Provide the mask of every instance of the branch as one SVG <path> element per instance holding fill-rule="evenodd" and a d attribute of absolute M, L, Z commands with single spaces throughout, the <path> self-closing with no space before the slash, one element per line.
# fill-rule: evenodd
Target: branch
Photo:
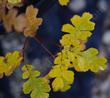
<path fill-rule="evenodd" d="M 34 37 L 34 38 L 41 46 L 54 60 L 55 58 L 55 56 L 43 45 L 38 38 Z"/>

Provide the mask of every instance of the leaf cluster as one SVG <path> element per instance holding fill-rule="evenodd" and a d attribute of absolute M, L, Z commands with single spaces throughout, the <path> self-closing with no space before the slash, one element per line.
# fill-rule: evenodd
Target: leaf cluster
<path fill-rule="evenodd" d="M 65 91 L 69 89 L 71 84 L 73 83 L 74 79 L 74 73 L 71 71 L 69 71 L 69 68 L 74 68 L 76 71 L 81 72 L 85 72 L 91 70 L 89 71 L 95 72 L 99 72 L 97 71 L 106 69 L 106 63 L 107 61 L 105 57 L 99 57 L 98 54 L 98 50 L 94 48 L 85 49 L 85 45 L 88 39 L 92 34 L 92 32 L 90 32 L 94 30 L 95 23 L 91 21 L 92 16 L 93 18 L 92 14 L 85 12 L 82 16 L 78 16 L 78 15 L 73 16 L 70 20 L 71 20 L 72 24 L 64 24 L 62 28 L 62 31 L 65 33 L 60 41 L 60 42 L 63 47 L 63 49 L 57 55 L 57 56 L 54 61 L 55 66 L 53 68 L 49 73 L 48 76 L 54 79 L 52 83 L 52 87 L 54 91 Z M 65 83 L 66 81 L 66 85 Z"/>

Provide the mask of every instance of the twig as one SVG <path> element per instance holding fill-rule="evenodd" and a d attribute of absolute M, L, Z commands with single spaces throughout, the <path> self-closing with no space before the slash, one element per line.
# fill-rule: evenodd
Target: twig
<path fill-rule="evenodd" d="M 21 52 L 24 59 L 24 52 L 28 42 L 28 36 L 27 39 L 26 37 L 23 45 L 23 49 L 22 47 Z"/>
<path fill-rule="evenodd" d="M 55 56 L 43 45 L 38 38 L 34 37 L 34 38 L 41 46 L 54 60 L 55 58 Z"/>

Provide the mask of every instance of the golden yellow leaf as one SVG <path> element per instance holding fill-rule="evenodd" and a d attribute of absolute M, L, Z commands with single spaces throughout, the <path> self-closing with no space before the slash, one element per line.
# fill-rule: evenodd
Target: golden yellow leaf
<path fill-rule="evenodd" d="M 5 57 L 0 57 L 0 78 L 2 78 L 5 73 L 5 76 L 10 76 L 13 72 L 20 64 L 23 58 L 21 54 L 19 53 L 21 52 L 16 51 L 15 52 L 9 53 L 7 53 Z"/>
<path fill-rule="evenodd" d="M 59 0 L 59 3 L 63 6 L 67 5 L 70 1 L 71 0 Z"/>
<path fill-rule="evenodd" d="M 17 4 L 22 2 L 22 0 L 8 0 L 8 3 L 13 4 Z"/>
<path fill-rule="evenodd" d="M 54 91 L 58 91 L 62 89 L 64 86 L 63 79 L 59 77 L 57 79 L 56 77 L 52 84 L 53 89 Z"/>
<path fill-rule="evenodd" d="M 20 7 L 24 4 L 23 3 L 22 1 L 24 0 L 8 0 L 6 4 L 6 6 L 8 9 L 12 9 L 14 7 Z"/>
<path fill-rule="evenodd" d="M 33 5 L 31 5 L 27 7 L 26 12 L 27 25 L 24 31 L 24 35 L 27 37 L 34 37 L 36 34 L 36 32 L 41 24 L 42 24 L 42 20 L 43 22 L 42 18 L 38 18 L 36 17 L 38 13 L 38 9 L 33 7 Z"/>
<path fill-rule="evenodd" d="M 55 65 L 51 71 L 50 71 L 48 75 L 49 75 L 50 78 L 54 78 L 54 79 L 52 83 L 52 87 L 55 92 L 58 91 L 64 91 L 68 90 L 71 86 L 71 85 L 74 81 L 74 72 L 67 70 L 69 69 L 65 66 L 56 65 L 56 67 Z"/>

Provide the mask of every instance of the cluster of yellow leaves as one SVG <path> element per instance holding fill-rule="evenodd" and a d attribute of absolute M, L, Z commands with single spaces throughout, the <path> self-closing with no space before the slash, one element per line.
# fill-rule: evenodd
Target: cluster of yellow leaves
<path fill-rule="evenodd" d="M 22 77 L 24 78 L 22 79 L 28 79 L 23 85 L 23 90 L 24 94 L 30 94 L 31 98 L 48 98 L 49 96 L 48 92 L 50 92 L 50 90 L 51 90 L 49 85 L 47 81 L 43 78 L 38 77 L 40 76 L 40 72 L 34 69 L 35 68 L 31 65 L 24 65 L 22 68 L 23 73 Z"/>
<path fill-rule="evenodd" d="M 59 0 L 59 2 L 62 6 L 66 6 L 70 1 L 71 0 Z"/>
<path fill-rule="evenodd" d="M 52 84 L 53 91 L 62 91 L 62 92 L 66 91 L 71 88 L 71 86 L 74 81 L 74 72 L 68 69 L 73 67 L 76 71 L 80 72 L 84 72 L 88 71 L 97 72 L 100 70 L 102 70 L 106 69 L 106 63 L 107 61 L 105 57 L 99 57 L 98 54 L 98 50 L 94 48 L 85 49 L 85 45 L 88 39 L 92 34 L 93 29 L 94 31 L 95 24 L 91 20 L 93 16 L 89 13 L 85 12 L 82 16 L 75 15 L 75 16 L 70 19 L 70 20 L 72 24 L 64 24 L 61 31 L 65 32 L 65 33 L 60 42 L 63 47 L 62 51 L 57 54 L 57 56 L 54 61 L 54 65 L 55 65 L 52 69 L 47 75 L 48 79 L 53 79 Z M 28 6 L 25 13 L 19 14 L 17 9 L 13 8 L 15 6 L 20 6 L 18 5 L 22 3 L 22 0 L 1 0 L 0 3 L 0 21 L 2 21 L 7 32 L 11 32 L 13 29 L 18 32 L 23 32 L 24 36 L 27 37 L 34 37 L 36 34 L 36 32 L 41 24 L 42 24 L 42 18 L 38 18 L 36 17 L 38 13 L 38 9 L 33 7 L 33 5 Z M 30 94 L 31 98 L 48 98 L 49 96 L 48 92 L 49 93 L 51 89 L 47 80 L 44 78 L 38 77 L 40 76 L 40 72 L 35 70 L 31 65 L 24 65 L 22 69 L 23 73 L 22 77 L 27 80 L 23 85 L 23 92 L 26 94 Z M 23 58 L 20 52 L 16 51 L 15 52 L 6 54 L 6 56 L 4 57 L 0 57 L 0 77 L 1 79 L 4 75 L 7 76 L 11 75 L 15 69 L 19 66 Z M 70 1 L 71 0 L 59 0 L 59 3 L 63 6 L 67 5 Z M 8 8 L 8 11 L 6 11 L 6 8 Z"/>
<path fill-rule="evenodd" d="M 69 86 L 73 83 L 74 77 L 74 73 L 72 71 L 66 70 L 69 68 L 67 66 L 57 65 L 58 66 L 54 66 L 53 68 L 49 73 L 49 77 L 54 78 L 55 78 L 55 79 L 52 84 L 53 90 L 56 91 L 60 91 L 58 90 L 63 91 L 69 90 L 68 89 L 72 86 Z"/>
<path fill-rule="evenodd" d="M 10 76 L 16 68 L 20 65 L 23 58 L 20 52 L 16 51 L 15 52 L 9 53 L 7 53 L 5 57 L 2 57 L 1 55 L 0 60 L 0 78 L 4 77 L 3 76 L 3 75 L 8 76 Z"/>
<path fill-rule="evenodd" d="M 70 87 L 70 86 L 74 80 L 74 74 L 73 72 L 68 70 L 70 68 L 74 68 L 76 71 L 81 72 L 85 72 L 91 70 L 89 71 L 95 72 L 99 72 L 97 71 L 106 69 L 106 63 L 107 61 L 105 57 L 99 57 L 98 54 L 98 50 L 94 48 L 91 48 L 86 50 L 85 48 L 85 44 L 90 36 L 92 35 L 92 31 L 94 30 L 95 23 L 94 23 L 90 21 L 92 18 L 93 17 L 92 14 L 85 12 L 81 17 L 77 15 L 76 15 L 73 17 L 71 19 L 72 24 L 67 24 L 63 25 L 62 30 L 63 32 L 67 32 L 66 33 L 62 38 L 60 41 L 60 42 L 63 47 L 62 51 L 58 53 L 58 54 L 54 61 L 55 66 L 53 68 L 48 74 L 50 78 L 54 78 L 53 83 L 52 81 L 52 86 L 54 91 L 65 91 L 69 89 Z M 66 81 L 66 85 L 65 83 Z"/>
<path fill-rule="evenodd" d="M 1 18 L 2 21 L 3 19 L 3 24 L 7 32 L 11 32 L 13 29 L 13 27 L 15 31 L 19 32 L 23 32 L 25 37 L 33 37 L 35 36 L 37 31 L 39 27 L 42 23 L 43 19 L 42 21 L 42 18 L 37 18 L 36 16 L 38 13 L 38 9 L 33 7 L 32 5 L 31 5 L 27 7 L 25 15 L 24 13 L 19 15 L 18 14 L 18 10 L 13 8 L 14 9 L 10 9 L 7 14 L 3 12 L 1 12 L 2 14 L 0 18 Z M 1 9 L 0 11 L 2 11 Z"/>

